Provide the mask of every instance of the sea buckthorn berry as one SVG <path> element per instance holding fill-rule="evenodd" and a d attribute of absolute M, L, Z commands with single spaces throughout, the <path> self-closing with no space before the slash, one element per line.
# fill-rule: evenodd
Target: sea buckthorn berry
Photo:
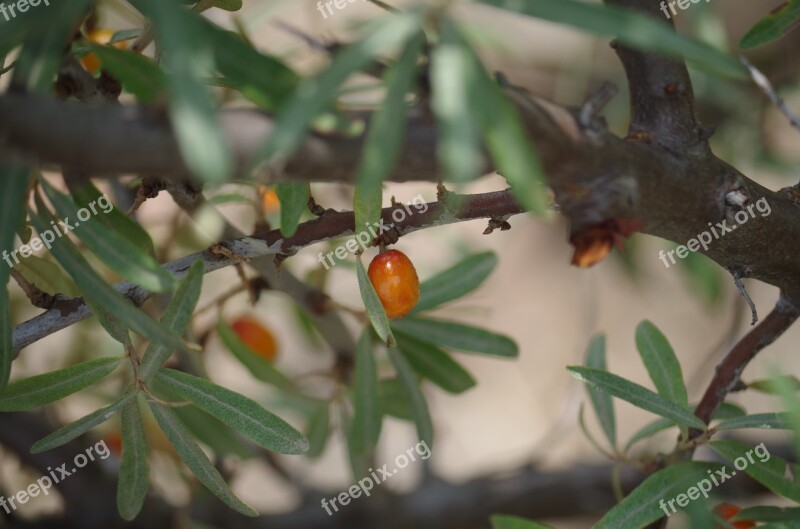
<path fill-rule="evenodd" d="M 278 198 L 277 193 L 274 188 L 269 188 L 265 186 L 259 186 L 259 193 L 261 196 L 262 206 L 265 213 L 273 213 L 279 210 L 280 206 L 280 202 Z"/>
<path fill-rule="evenodd" d="M 245 344 L 256 353 L 267 361 L 274 361 L 277 354 L 277 343 L 270 330 L 256 320 L 246 316 L 235 320 L 232 324 L 232 328 L 239 338 Z"/>
<path fill-rule="evenodd" d="M 414 265 L 405 254 L 397 250 L 391 250 L 382 253 L 375 257 L 370 264 L 368 271 L 369 278 L 389 318 L 401 318 L 410 312 L 418 302 L 420 294 L 419 280 Z"/>
<path fill-rule="evenodd" d="M 94 29 L 87 36 L 90 41 L 97 44 L 108 44 L 111 40 L 114 34 L 114 32 L 108 29 Z M 88 53 L 81 59 L 81 63 L 87 71 L 93 74 L 97 72 L 101 66 L 101 62 L 95 53 Z M 127 45 L 125 41 L 118 41 L 111 45 L 114 47 L 120 49 L 126 49 Z"/>
<path fill-rule="evenodd" d="M 729 520 L 741 512 L 741 508 L 735 505 L 728 503 L 719 503 L 714 509 L 715 513 L 722 518 L 726 520 Z M 737 529 L 750 529 L 756 527 L 756 523 L 749 520 L 730 521 L 731 526 Z"/>

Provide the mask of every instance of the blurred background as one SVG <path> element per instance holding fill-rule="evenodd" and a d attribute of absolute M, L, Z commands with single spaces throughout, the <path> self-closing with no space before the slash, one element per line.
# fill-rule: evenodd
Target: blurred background
<path fill-rule="evenodd" d="M 496 270 L 477 292 L 440 310 L 449 319 L 474 324 L 511 336 L 520 346 L 520 358 L 509 360 L 458 354 L 457 359 L 476 377 L 478 386 L 463 395 L 451 396 L 430 385 L 425 386 L 438 436 L 431 459 L 413 464 L 383 486 L 400 492 L 414 491 L 427 471 L 457 484 L 480 477 L 510 475 L 529 465 L 544 473 L 609 463 L 588 442 L 578 426 L 579 407 L 587 401 L 584 386 L 568 374 L 564 366 L 582 363 L 588 343 L 596 333 L 605 333 L 610 371 L 649 387 L 649 379 L 635 348 L 634 330 L 644 318 L 653 321 L 668 337 L 682 364 L 691 402 L 699 400 L 718 360 L 750 327 L 750 313 L 726 272 L 697 253 L 667 269 L 658 258 L 659 251 L 675 248 L 675 243 L 637 234 L 626 243 L 626 248 L 586 271 L 569 265 L 572 252 L 564 220 L 554 213 L 544 220 L 522 215 L 511 218 L 512 230 L 482 236 L 486 223 L 479 221 L 428 229 L 406 236 L 396 245 L 414 261 L 421 281 L 477 251 L 492 250 L 500 257 Z M 512 82 L 561 105 L 577 106 L 606 79 L 621 89 L 604 114 L 612 130 L 624 136 L 627 126 L 627 88 L 622 67 L 607 42 L 566 27 L 516 16 L 482 6 L 464 4 L 457 12 L 490 70 L 502 71 Z M 754 86 L 691 70 L 701 122 L 718 126 L 711 143 L 717 155 L 772 190 L 798 182 L 798 135 Z M 194 320 L 192 334 L 208 341 L 200 360 L 214 382 L 247 394 L 303 430 L 306 421 L 302 408 L 256 380 L 222 348 L 213 330 L 220 312 L 227 322 L 247 314 L 271 329 L 278 343 L 277 367 L 296 377 L 330 366 L 334 356 L 281 292 L 265 291 L 253 306 L 244 292 L 230 298 L 223 307 L 211 306 Z M 370 2 L 354 2 L 324 19 L 313 0 L 246 0 L 244 9 L 234 15 L 215 10 L 208 15 L 223 26 L 243 28 L 260 49 L 280 57 L 306 75 L 324 66 L 328 58 L 278 24 L 287 24 L 323 42 L 348 42 L 362 23 L 382 13 Z M 203 210 L 190 221 L 165 193 L 143 204 L 136 217 L 152 236 L 161 262 L 174 260 L 217 241 L 223 229 L 216 212 Z M 676 16 L 678 30 L 736 54 L 740 36 L 780 1 L 713 0 L 696 4 Z M 13 379 L 50 371 L 119 347 L 92 319 L 53 335 L 27 348 L 14 365 Z M 300 507 L 301 497 L 271 465 L 259 459 L 243 459 L 227 457 L 234 491 L 256 508 L 267 513 L 291 512 Z M 298 480 L 335 495 L 353 482 L 341 433 L 335 432 L 319 459 L 279 456 L 278 464 Z M 747 55 L 771 80 L 792 109 L 800 109 L 800 31 Z M 263 203 L 257 184 L 230 184 L 209 196 L 237 193 L 249 201 L 221 202 L 215 209 L 246 232 L 251 232 L 265 204 L 267 217 L 277 215 L 277 205 Z M 186 505 L 189 495 L 167 442 L 151 427 L 156 455 L 151 467 L 156 490 L 176 506 Z M 120 391 L 122 381 L 110 379 L 44 410 L 45 416 L 65 423 L 92 411 Z M 746 380 L 766 378 L 772 366 L 782 366 L 788 375 L 797 373 L 800 330 L 796 326 L 758 357 L 747 370 Z M 385 422 L 376 460 L 387 463 L 417 443 L 413 424 L 389 418 Z M 327 281 L 329 294 L 339 303 L 358 309 L 361 303 L 352 258 L 332 268 Z M 7 496 L 36 479 L 13 452 L 0 446 L 0 485 Z M 300 278 L 319 273 L 318 252 L 329 252 L 344 239 L 307 248 L 282 264 Z M 204 307 L 239 284 L 236 271 L 230 267 L 206 276 L 199 308 Z M 312 194 L 325 208 L 351 209 L 353 191 L 348 186 L 314 184 Z M 407 203 L 420 193 L 428 202 L 437 199 L 433 184 L 387 184 L 383 198 Z M 353 91 L 342 98 L 342 105 L 368 107 L 381 99 L 373 79 L 351 79 Z M 654 417 L 617 400 L 619 437 L 624 440 Z M 113 30 L 137 27 L 138 19 L 111 0 L 103 7 L 100 24 Z M 779 293 L 769 285 L 744 281 L 760 315 L 770 311 Z M 21 506 L 16 514 L 33 518 L 58 511 L 62 500 L 54 493 Z M 753 413 L 775 409 L 774 397 L 749 392 L 729 398 Z M 466 194 L 503 189 L 506 181 L 495 175 L 452 189 Z M 675 431 L 671 430 L 636 448 L 633 453 L 669 451 L 675 443 Z M 15 324 L 38 314 L 12 282 Z M 787 441 L 784 435 L 758 429 L 750 441 L 778 447 Z M 585 528 L 599 517 L 545 520 L 560 528 Z M 321 397 L 332 391 L 324 379 L 306 377 L 302 385 Z M 112 419 L 94 432 L 111 446 L 120 426 Z M 131 201 L 120 188 L 98 183 L 122 208 Z M 588 428 L 601 438 L 599 424 L 587 413 Z M 227 106 L 248 105 L 221 93 Z M 349 319 L 354 334 L 359 322 Z M 396 1 L 396 8 L 413 3 Z M 101 463 L 114 466 L 114 457 Z M 669 527 L 682 527 L 677 519 Z"/>

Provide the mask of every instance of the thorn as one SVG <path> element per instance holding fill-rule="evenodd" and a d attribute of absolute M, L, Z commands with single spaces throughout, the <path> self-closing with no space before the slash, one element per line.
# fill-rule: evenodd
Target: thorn
<path fill-rule="evenodd" d="M 585 129 L 591 128 L 592 122 L 597 115 L 617 94 L 619 90 L 612 82 L 605 81 L 595 93 L 588 98 L 581 107 L 578 120 L 581 127 Z"/>
<path fill-rule="evenodd" d="M 756 324 L 758 320 L 757 310 L 752 300 L 747 292 L 742 280 L 740 273 L 737 269 L 729 269 L 734 278 L 734 282 L 739 293 L 746 301 L 751 311 L 752 317 L 751 326 Z"/>

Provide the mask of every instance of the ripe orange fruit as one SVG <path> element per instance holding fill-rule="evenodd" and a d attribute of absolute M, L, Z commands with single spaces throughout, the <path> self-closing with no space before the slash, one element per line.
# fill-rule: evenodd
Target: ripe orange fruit
<path fill-rule="evenodd" d="M 380 254 L 373 259 L 369 266 L 368 273 L 369 278 L 389 318 L 401 318 L 410 312 L 418 302 L 420 294 L 420 283 L 414 265 L 405 254 L 397 250 L 391 250 Z"/>
<path fill-rule="evenodd" d="M 259 193 L 261 197 L 262 206 L 265 213 L 272 213 L 278 211 L 280 206 L 280 202 L 277 194 L 274 188 L 268 188 L 265 186 L 259 186 Z"/>
<path fill-rule="evenodd" d="M 728 520 L 732 518 L 741 512 L 741 508 L 735 505 L 728 503 L 719 503 L 714 509 L 715 513 L 723 519 Z M 755 522 L 748 520 L 742 520 L 730 522 L 733 527 L 737 529 L 750 529 L 756 526 Z"/>
<path fill-rule="evenodd" d="M 115 32 L 108 29 L 94 29 L 87 36 L 90 41 L 97 44 L 105 44 L 109 43 Z M 82 58 L 81 59 L 81 63 L 87 71 L 93 74 L 97 72 L 101 66 L 101 62 L 95 53 L 89 53 Z M 120 49 L 126 49 L 127 45 L 125 41 L 119 41 L 111 45 L 114 47 Z"/>
<path fill-rule="evenodd" d="M 250 317 L 244 316 L 236 320 L 232 323 L 232 327 L 238 336 L 240 340 L 261 357 L 268 361 L 274 361 L 277 354 L 277 344 L 275 339 L 270 330 L 256 320 Z"/>

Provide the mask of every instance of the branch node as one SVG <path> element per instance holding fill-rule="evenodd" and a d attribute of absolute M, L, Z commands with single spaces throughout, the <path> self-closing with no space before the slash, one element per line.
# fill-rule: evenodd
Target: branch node
<path fill-rule="evenodd" d="M 482 234 L 487 235 L 493 233 L 497 228 L 501 231 L 507 231 L 511 229 L 510 223 L 504 218 L 492 218 L 488 221 L 488 225 Z"/>

